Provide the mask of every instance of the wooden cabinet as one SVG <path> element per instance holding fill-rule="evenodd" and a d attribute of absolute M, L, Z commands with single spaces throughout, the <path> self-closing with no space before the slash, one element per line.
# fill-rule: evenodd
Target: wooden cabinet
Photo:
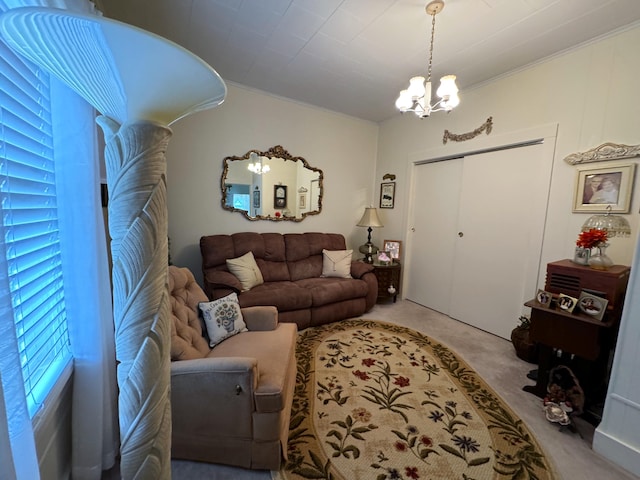
<path fill-rule="evenodd" d="M 395 304 L 400 289 L 401 277 L 401 265 L 398 261 L 388 265 L 373 264 L 374 272 L 378 282 L 378 302 L 392 297 Z"/>
<path fill-rule="evenodd" d="M 597 423 L 608 381 L 610 358 L 615 348 L 619 323 L 631 268 L 617 264 L 606 271 L 595 270 L 588 267 L 575 264 L 569 260 L 548 263 L 545 290 L 557 295 L 561 293 L 578 298 L 582 290 L 598 292 L 609 300 L 606 312 L 601 322 L 575 309 L 572 314 L 557 308 L 554 301 L 550 306 L 543 305 L 533 299 L 524 304 L 531 308 L 530 340 L 539 343 L 538 373 L 536 385 L 524 387 L 524 390 L 542 397 L 546 396 L 549 371 L 558 363 L 564 363 L 574 370 L 587 397 L 587 407 Z"/>

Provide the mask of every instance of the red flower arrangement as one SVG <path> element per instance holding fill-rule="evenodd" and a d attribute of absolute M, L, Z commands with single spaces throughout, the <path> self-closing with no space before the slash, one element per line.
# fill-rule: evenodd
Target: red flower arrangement
<path fill-rule="evenodd" d="M 589 230 L 580 233 L 578 239 L 576 242 L 576 246 L 590 249 L 599 246 L 606 243 L 608 238 L 607 231 L 593 228 Z"/>

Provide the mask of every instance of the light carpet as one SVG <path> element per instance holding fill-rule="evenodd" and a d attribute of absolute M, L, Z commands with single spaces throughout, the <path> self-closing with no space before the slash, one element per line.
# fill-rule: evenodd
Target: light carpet
<path fill-rule="evenodd" d="M 447 347 L 416 331 L 390 323 L 355 319 L 307 329 L 300 333 L 297 346 L 298 372 L 292 412 L 287 463 L 274 477 L 282 480 L 309 479 L 377 479 L 448 479 L 455 480 L 514 479 L 557 479 L 549 461 L 536 440 L 524 424 L 502 399 L 463 361 Z"/>

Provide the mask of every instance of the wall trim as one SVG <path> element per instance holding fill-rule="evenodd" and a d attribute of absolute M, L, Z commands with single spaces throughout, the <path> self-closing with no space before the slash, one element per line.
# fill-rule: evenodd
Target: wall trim
<path fill-rule="evenodd" d="M 635 475 L 640 475 L 640 451 L 625 443 L 611 435 L 598 429 L 594 431 L 593 446 L 593 450 L 615 464 Z"/>

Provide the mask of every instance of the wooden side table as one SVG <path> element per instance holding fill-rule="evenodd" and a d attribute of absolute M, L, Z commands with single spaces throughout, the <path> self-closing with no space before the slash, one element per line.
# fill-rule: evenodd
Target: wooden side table
<path fill-rule="evenodd" d="M 388 265 L 384 265 L 376 263 L 372 264 L 374 268 L 374 273 L 378 282 L 378 294 L 377 301 L 379 302 L 392 297 L 395 304 L 400 289 L 401 275 L 401 264 L 397 261 Z"/>

